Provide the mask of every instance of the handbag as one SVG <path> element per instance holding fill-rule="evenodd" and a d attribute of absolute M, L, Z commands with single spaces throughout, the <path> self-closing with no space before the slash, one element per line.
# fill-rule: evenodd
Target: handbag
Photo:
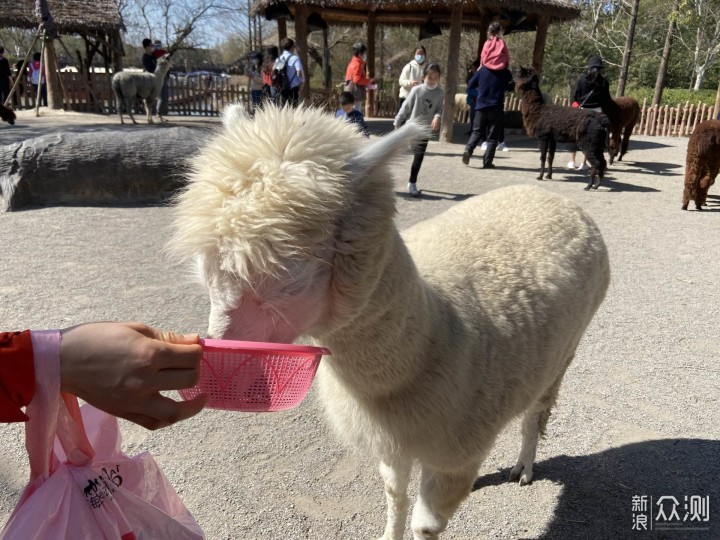
<path fill-rule="evenodd" d="M 58 331 L 32 332 L 36 377 L 35 395 L 27 408 L 26 443 L 30 465 L 30 479 L 0 536 L 1 540 L 47 540 L 76 539 L 137 540 L 147 538 L 157 539 L 198 540 L 203 538 L 202 531 L 160 469 L 149 452 L 130 457 L 120 451 L 121 438 L 116 418 L 89 405 L 80 408 L 76 397 L 60 392 L 59 346 L 60 336 Z"/>

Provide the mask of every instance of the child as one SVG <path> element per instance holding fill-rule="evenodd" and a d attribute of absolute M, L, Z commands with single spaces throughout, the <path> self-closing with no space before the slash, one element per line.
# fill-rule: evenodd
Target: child
<path fill-rule="evenodd" d="M 481 64 L 489 69 L 496 70 L 506 69 L 509 64 L 509 53 L 506 44 L 499 36 L 501 29 L 501 25 L 496 21 L 490 24 L 488 28 L 488 38 L 485 42 L 481 54 Z"/>
<path fill-rule="evenodd" d="M 339 97 L 339 101 L 340 109 L 336 110 L 335 117 L 338 118 L 344 118 L 347 123 L 357 124 L 365 137 L 369 137 L 369 133 L 368 128 L 364 120 L 363 114 L 359 110 L 355 109 L 355 99 L 352 93 L 344 90 Z"/>
<path fill-rule="evenodd" d="M 394 123 L 396 130 L 409 120 L 418 123 L 430 124 L 432 131 L 439 131 L 444 98 L 443 90 L 439 86 L 441 71 L 439 65 L 435 63 L 428 63 L 423 70 L 423 83 L 412 88 L 396 117 Z M 408 193 L 414 197 L 420 197 L 420 192 L 416 186 L 417 178 L 427 147 L 429 139 L 423 139 L 414 150 L 414 157 L 408 185 Z"/>

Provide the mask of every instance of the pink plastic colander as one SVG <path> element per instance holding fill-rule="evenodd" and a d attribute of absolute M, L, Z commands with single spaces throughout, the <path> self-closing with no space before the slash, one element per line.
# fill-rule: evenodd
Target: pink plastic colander
<path fill-rule="evenodd" d="M 286 344 L 205 339 L 200 341 L 203 351 L 199 381 L 197 386 L 179 391 L 182 399 L 189 400 L 202 393 L 209 396 L 206 406 L 218 409 L 252 412 L 278 411 L 293 408 L 303 400 L 309 389 L 322 356 L 331 354 L 327 348 Z"/>

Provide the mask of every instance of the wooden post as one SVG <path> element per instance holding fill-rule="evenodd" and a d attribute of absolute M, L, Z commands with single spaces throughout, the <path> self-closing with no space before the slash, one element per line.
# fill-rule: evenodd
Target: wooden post
<path fill-rule="evenodd" d="M 713 118 L 718 118 L 720 114 L 720 83 L 719 81 L 718 88 L 716 95 L 716 100 L 714 106 Z"/>
<path fill-rule="evenodd" d="M 35 109 L 35 116 L 39 118 L 39 110 L 41 99 L 43 84 L 43 79 L 44 67 L 43 63 L 45 54 L 45 50 L 47 37 L 43 33 L 41 48 L 40 64 L 39 68 L 38 85 L 35 100 L 36 98 Z"/>
<path fill-rule="evenodd" d="M 635 125 L 634 133 L 641 134 L 642 132 L 643 123 L 644 123 L 646 116 L 646 106 L 647 98 L 643 98 L 643 100 L 641 108 L 641 115 L 640 120 L 636 126 Z"/>
<path fill-rule="evenodd" d="M 481 54 L 484 44 L 487 40 L 487 33 L 488 27 L 492 19 L 486 9 L 481 9 L 481 15 L 479 25 L 479 34 L 477 54 L 477 60 L 479 61 L 481 57 Z"/>
<path fill-rule="evenodd" d="M 366 77 L 370 78 L 374 78 L 376 73 L 376 49 L 376 13 L 373 5 L 372 11 L 368 14 L 367 25 L 367 54 L 368 60 L 366 66 Z M 376 115 L 375 99 L 376 95 L 376 90 L 369 90 L 366 92 L 365 111 L 365 116 L 370 118 Z"/>
<path fill-rule="evenodd" d="M 287 37 L 287 24 L 286 19 L 280 17 L 277 21 L 278 41 L 278 46 L 281 41 Z"/>
<path fill-rule="evenodd" d="M 455 108 L 455 96 L 457 89 L 457 80 L 459 64 L 459 54 L 462 30 L 462 19 L 463 5 L 460 3 L 454 3 L 451 9 L 450 30 L 450 34 L 448 46 L 448 58 L 446 64 L 447 68 L 446 75 L 446 86 L 445 90 L 443 112 L 441 122 L 440 142 L 452 142 L 453 128 L 453 123 Z"/>
<path fill-rule="evenodd" d="M 532 62 L 533 68 L 538 75 L 542 73 L 544 54 L 548 31 L 549 25 L 549 20 L 545 17 L 540 17 L 538 21 L 533 52 L 533 58 Z"/>
<path fill-rule="evenodd" d="M 299 101 L 307 100 L 310 95 L 310 76 L 308 67 L 308 58 L 307 25 L 308 9 L 306 4 L 296 4 L 295 19 L 295 43 L 302 66 L 303 71 L 305 78 L 305 83 L 301 85 L 301 89 Z"/>

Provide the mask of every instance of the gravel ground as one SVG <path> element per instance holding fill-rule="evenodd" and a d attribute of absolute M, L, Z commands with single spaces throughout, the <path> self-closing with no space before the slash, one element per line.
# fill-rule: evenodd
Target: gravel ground
<path fill-rule="evenodd" d="M 515 538 L 579 539 L 658 538 L 720 538 L 720 402 L 720 287 L 716 286 L 720 249 L 720 197 L 715 185 L 706 212 L 680 211 L 687 139 L 635 137 L 625 161 L 612 167 L 604 184 L 597 192 L 584 192 L 587 174 L 557 167 L 554 180 L 541 183 L 544 188 L 576 201 L 596 219 L 609 246 L 613 276 L 609 294 L 590 327 L 567 374 L 546 438 L 539 448 L 533 484 L 522 488 L 505 480 L 519 449 L 519 424 L 514 422 L 502 433 L 480 472 L 476 487 L 451 522 L 444 539 Z M 383 486 L 372 460 L 347 450 L 328 432 L 314 388 L 301 407 L 284 413 L 246 414 L 206 410 L 194 419 L 155 433 L 122 421 L 124 449 L 130 454 L 150 450 L 210 539 L 354 539 L 380 536 L 385 519 Z M 0 329 L 55 328 L 92 320 L 137 320 L 179 331 L 205 331 L 209 304 L 203 290 L 163 257 L 162 248 L 168 236 L 169 210 L 163 206 L 122 208 L 78 207 L 38 208 L 0 216 L 0 235 L 4 240 L 0 285 Z M 397 224 L 401 230 L 440 213 L 457 202 L 505 185 L 534 184 L 540 157 L 534 142 L 518 134 L 507 136 L 511 151 L 497 155 L 495 171 L 484 171 L 477 157 L 466 168 L 461 162 L 462 144 L 431 143 L 420 176 L 421 200 L 403 195 L 411 158 L 407 156 L 395 165 L 398 209 Z M 653 532 L 633 532 L 632 496 L 675 496 L 682 519 L 687 496 L 710 497 L 710 521 L 692 524 L 707 530 L 658 530 L 663 523 L 655 521 Z M 6 520 L 28 476 L 21 425 L 0 426 L 3 459 L 0 463 L 0 521 Z M 50 130 L 110 129 L 112 120 L 79 121 L 73 118 L 32 120 L 28 115 L 19 129 L 0 128 L 0 145 Z M 372 121 L 375 130 L 388 130 L 388 122 Z M 558 153 L 556 163 L 567 163 L 568 153 Z M 458 126 L 457 141 L 464 142 L 464 126 Z"/>

